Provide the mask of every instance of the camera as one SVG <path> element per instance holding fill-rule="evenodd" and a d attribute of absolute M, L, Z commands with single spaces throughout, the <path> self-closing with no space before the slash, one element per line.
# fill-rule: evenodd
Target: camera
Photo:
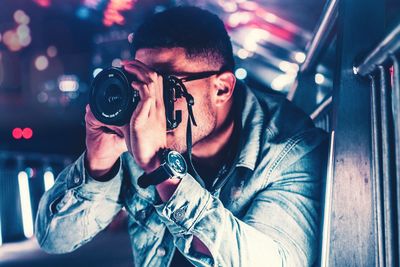
<path fill-rule="evenodd" d="M 89 105 L 96 119 L 105 124 L 110 125 L 122 126 L 129 123 L 130 119 L 140 100 L 139 91 L 131 87 L 131 82 L 135 80 L 135 76 L 127 72 L 122 68 L 110 67 L 100 72 L 94 79 L 91 85 L 89 96 Z M 180 80 L 174 76 L 163 77 L 163 95 L 166 119 L 167 130 L 171 130 L 177 127 L 180 123 L 182 119 L 182 112 L 179 110 L 175 110 L 174 105 L 176 99 L 182 97 L 185 91 L 182 87 L 184 86 Z"/>

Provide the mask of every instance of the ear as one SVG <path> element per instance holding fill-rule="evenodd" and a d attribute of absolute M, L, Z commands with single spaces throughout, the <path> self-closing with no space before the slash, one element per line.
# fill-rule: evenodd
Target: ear
<path fill-rule="evenodd" d="M 231 72 L 227 71 L 217 75 L 215 81 L 214 79 L 215 89 L 214 93 L 215 105 L 217 106 L 221 106 L 228 102 L 231 98 L 233 94 L 236 82 L 236 78 L 234 74 Z"/>

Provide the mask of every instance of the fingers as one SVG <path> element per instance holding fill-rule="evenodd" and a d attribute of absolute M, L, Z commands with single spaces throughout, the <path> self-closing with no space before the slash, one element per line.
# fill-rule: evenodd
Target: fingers
<path fill-rule="evenodd" d="M 141 62 L 136 60 L 131 60 L 133 61 L 125 62 L 123 64 L 123 68 L 128 72 L 136 76 L 138 80 L 139 81 L 147 84 L 153 82 L 155 82 L 160 75 L 154 70 L 149 67 Z"/>
<path fill-rule="evenodd" d="M 123 137 L 123 133 L 120 127 L 118 126 L 108 125 L 103 123 L 96 119 L 96 118 L 92 112 L 89 105 L 86 105 L 86 112 L 85 116 L 86 128 L 89 130 L 99 130 L 102 132 L 111 134 L 115 134 L 120 137 Z"/>
<path fill-rule="evenodd" d="M 159 110 L 164 110 L 164 106 L 163 91 L 164 91 L 163 84 L 163 77 L 159 75 L 157 78 L 158 78 L 158 82 L 157 82 L 160 86 L 159 90 L 156 90 L 155 95 L 156 93 L 156 108 Z"/>
<path fill-rule="evenodd" d="M 146 75 L 153 75 L 151 78 L 151 82 L 147 83 L 143 83 L 142 81 L 132 81 L 131 86 L 138 91 L 141 99 L 133 115 L 136 119 L 130 123 L 138 124 L 136 126 L 140 127 L 140 125 L 144 124 L 146 120 L 153 114 L 158 114 L 160 118 L 165 117 L 165 111 L 163 97 L 163 77 L 153 72 L 154 73 Z M 142 67 L 138 65 L 140 70 Z"/>
<path fill-rule="evenodd" d="M 138 90 L 140 98 L 140 100 L 144 100 L 148 98 L 153 98 L 155 101 L 156 95 L 156 91 L 157 91 L 153 84 L 147 84 L 140 82 L 136 81 L 132 81 L 131 83 L 131 87 L 134 89 Z"/>
<path fill-rule="evenodd" d="M 138 82 L 140 82 L 149 86 L 149 90 L 151 90 L 150 94 L 155 95 L 156 92 L 152 92 L 153 88 L 155 90 L 161 89 L 162 91 L 162 76 L 160 75 L 155 71 L 146 65 L 139 61 L 135 60 L 127 62 L 125 62 L 123 66 L 126 71 L 136 76 Z"/>
<path fill-rule="evenodd" d="M 86 124 L 92 127 L 93 128 L 98 128 L 102 126 L 104 126 L 106 125 L 97 120 L 91 110 L 89 105 L 86 105 L 86 109 L 85 120 Z"/>
<path fill-rule="evenodd" d="M 126 142 L 119 142 L 121 138 L 122 137 L 116 136 L 114 136 L 114 143 L 117 144 L 116 150 L 120 152 L 121 154 L 127 151 L 128 151 L 128 146 L 127 148 Z"/>
<path fill-rule="evenodd" d="M 123 61 L 122 64 L 124 67 L 127 66 L 131 66 L 135 67 L 135 66 L 149 73 L 154 72 L 152 73 L 158 74 L 156 70 L 152 68 L 138 60 L 132 60 L 130 61 Z"/>
<path fill-rule="evenodd" d="M 132 116 L 131 121 L 131 125 L 138 128 L 145 123 L 150 116 L 150 114 L 151 110 L 155 108 L 155 90 L 150 90 L 150 87 L 146 84 L 135 82 L 135 81 L 131 83 L 131 86 L 137 90 L 138 90 L 140 96 L 140 100 Z"/>
<path fill-rule="evenodd" d="M 139 129 L 146 125 L 147 125 L 147 121 L 149 118 L 151 114 L 152 108 L 154 105 L 152 100 L 150 99 L 148 99 L 141 102 L 141 107 L 138 109 L 134 111 L 137 113 L 132 116 L 131 124 L 135 129 Z"/>

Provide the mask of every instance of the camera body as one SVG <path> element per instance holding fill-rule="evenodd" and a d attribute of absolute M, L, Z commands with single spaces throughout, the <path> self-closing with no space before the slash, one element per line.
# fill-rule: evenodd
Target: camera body
<path fill-rule="evenodd" d="M 135 76 L 127 72 L 122 68 L 110 67 L 102 71 L 96 76 L 91 85 L 89 96 L 89 105 L 96 119 L 105 124 L 110 125 L 122 126 L 129 123 L 130 119 L 140 100 L 139 91 L 131 87 L 131 83 L 135 80 Z M 179 79 L 173 76 L 163 77 L 163 96 L 165 109 L 167 130 L 171 130 L 177 127 L 180 123 L 182 119 L 182 111 L 174 109 L 174 103 L 176 99 L 182 97 L 182 84 Z"/>

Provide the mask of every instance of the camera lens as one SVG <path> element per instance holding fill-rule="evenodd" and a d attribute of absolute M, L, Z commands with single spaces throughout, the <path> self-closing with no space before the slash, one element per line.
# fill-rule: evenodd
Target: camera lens
<path fill-rule="evenodd" d="M 89 102 L 90 107 L 96 119 L 106 124 L 121 126 L 128 123 L 133 111 L 136 107 L 139 101 L 138 91 L 132 89 L 130 85 L 131 81 L 126 73 L 122 69 L 116 68 L 109 68 L 99 73 L 95 78 L 92 83 Z"/>

